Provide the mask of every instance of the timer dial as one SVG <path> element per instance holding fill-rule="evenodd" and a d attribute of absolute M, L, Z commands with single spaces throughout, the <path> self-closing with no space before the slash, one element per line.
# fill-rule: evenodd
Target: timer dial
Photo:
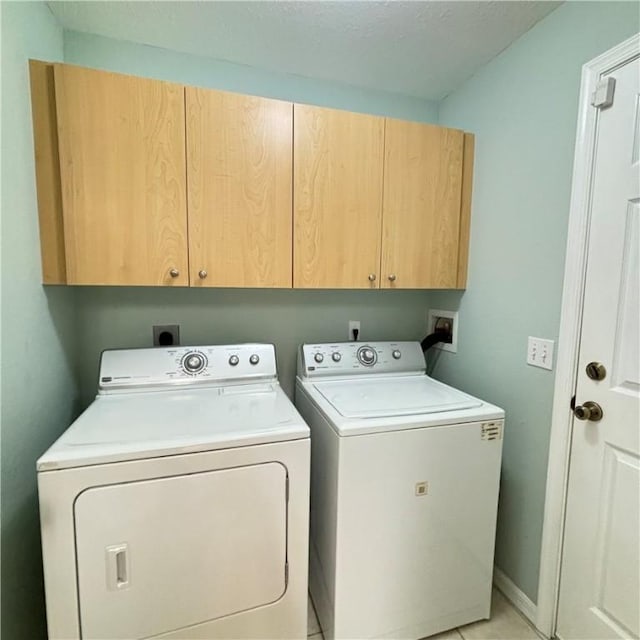
<path fill-rule="evenodd" d="M 183 358 L 181 364 L 183 369 L 186 373 L 193 374 L 201 372 L 205 367 L 207 362 L 205 357 L 203 354 L 196 352 L 187 352 Z"/>
<path fill-rule="evenodd" d="M 360 363 L 366 366 L 372 366 L 376 363 L 377 359 L 377 354 L 374 349 L 369 346 L 364 346 L 359 348 L 357 352 L 357 357 Z"/>

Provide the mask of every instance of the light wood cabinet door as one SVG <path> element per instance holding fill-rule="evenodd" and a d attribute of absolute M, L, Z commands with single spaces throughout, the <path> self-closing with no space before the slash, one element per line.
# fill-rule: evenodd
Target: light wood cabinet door
<path fill-rule="evenodd" d="M 463 149 L 464 133 L 457 130 L 387 118 L 385 140 L 384 199 L 383 212 L 381 288 L 456 288 L 458 280 L 458 265 L 463 165 Z"/>
<path fill-rule="evenodd" d="M 155 285 L 188 285 L 186 193 L 184 87 L 174 84 L 65 65 L 54 65 L 67 275 L 68 284 Z"/>
<path fill-rule="evenodd" d="M 378 288 L 379 280 L 384 118 L 297 104 L 294 107 L 294 288 Z"/>
<path fill-rule="evenodd" d="M 292 287 L 292 169 L 293 105 L 287 102 L 210 90 L 186 87 L 187 120 L 187 155 L 190 273 L 191 286 L 241 287 Z"/>

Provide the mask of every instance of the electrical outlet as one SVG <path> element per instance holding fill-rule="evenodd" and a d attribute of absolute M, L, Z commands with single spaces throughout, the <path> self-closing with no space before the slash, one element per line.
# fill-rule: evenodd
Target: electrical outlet
<path fill-rule="evenodd" d="M 180 345 L 180 327 L 177 323 L 173 325 L 155 325 L 152 327 L 153 333 L 153 346 L 176 346 Z"/>
<path fill-rule="evenodd" d="M 348 326 L 348 341 L 355 341 L 361 339 L 360 328 L 360 321 L 354 320 L 350 320 Z M 357 339 L 354 333 L 354 328 L 358 334 Z"/>
<path fill-rule="evenodd" d="M 545 369 L 552 370 L 553 366 L 553 360 L 554 342 L 555 341 L 528 336 L 527 360 L 527 364 Z"/>
<path fill-rule="evenodd" d="M 440 320 L 445 319 L 449 321 L 451 328 L 451 332 L 452 338 L 450 343 L 438 342 L 433 348 L 456 353 L 457 349 L 458 323 L 458 312 L 435 309 L 429 309 L 427 316 L 427 334 L 429 335 L 435 332 L 436 328 L 436 324 Z"/>

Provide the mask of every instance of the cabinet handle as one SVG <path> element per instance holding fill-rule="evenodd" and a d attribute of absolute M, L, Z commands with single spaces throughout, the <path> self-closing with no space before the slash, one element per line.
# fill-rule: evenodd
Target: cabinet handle
<path fill-rule="evenodd" d="M 388 278 L 390 282 L 394 282 L 396 279 L 396 275 L 394 274 L 390 274 L 388 277 Z"/>
<path fill-rule="evenodd" d="M 376 274 L 372 273 L 371 272 L 368 276 L 368 280 L 372 282 L 374 282 L 376 279 Z"/>
<path fill-rule="evenodd" d="M 198 275 L 200 279 L 204 279 L 206 278 L 208 274 L 206 270 L 203 269 L 198 272 Z"/>
<path fill-rule="evenodd" d="M 179 276 L 180 274 L 179 270 L 175 268 L 171 268 L 173 269 L 170 269 L 169 273 L 172 278 L 175 278 Z"/>

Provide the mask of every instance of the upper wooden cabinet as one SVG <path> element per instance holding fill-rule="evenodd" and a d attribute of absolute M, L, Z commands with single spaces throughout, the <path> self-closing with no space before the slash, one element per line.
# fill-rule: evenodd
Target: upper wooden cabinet
<path fill-rule="evenodd" d="M 298 104 L 294 106 L 294 288 L 377 288 L 380 259 L 380 235 L 384 130 L 384 118 Z"/>
<path fill-rule="evenodd" d="M 461 245 L 460 238 L 468 242 L 468 214 L 462 209 L 469 204 L 462 197 L 464 187 L 470 189 L 472 158 L 472 136 L 465 152 L 465 135 L 462 131 L 429 125 L 306 106 L 295 105 L 294 152 L 294 286 L 317 288 L 463 288 L 466 272 L 466 246 Z M 470 163 L 466 175 L 463 170 L 466 162 Z M 465 261 L 463 269 L 458 273 L 461 260 Z"/>
<path fill-rule="evenodd" d="M 292 163 L 293 107 L 291 103 L 216 91 L 186 87 L 187 128 L 187 163 L 190 275 L 191 284 L 197 286 L 238 287 L 292 287 Z"/>
<path fill-rule="evenodd" d="M 31 61 L 31 87 L 43 276 L 46 284 L 210 286 L 214 287 L 379 288 L 465 288 L 466 281 L 474 137 L 457 130 L 373 116 L 190 87 L 61 64 Z"/>
<path fill-rule="evenodd" d="M 185 174 L 184 89 L 178 85 L 65 65 L 55 65 L 54 70 L 67 283 L 72 284 L 157 285 L 188 284 L 187 224 Z"/>
<path fill-rule="evenodd" d="M 457 283 L 463 163 L 463 131 L 391 119 L 386 119 L 382 241 L 381 288 L 455 288 Z"/>

